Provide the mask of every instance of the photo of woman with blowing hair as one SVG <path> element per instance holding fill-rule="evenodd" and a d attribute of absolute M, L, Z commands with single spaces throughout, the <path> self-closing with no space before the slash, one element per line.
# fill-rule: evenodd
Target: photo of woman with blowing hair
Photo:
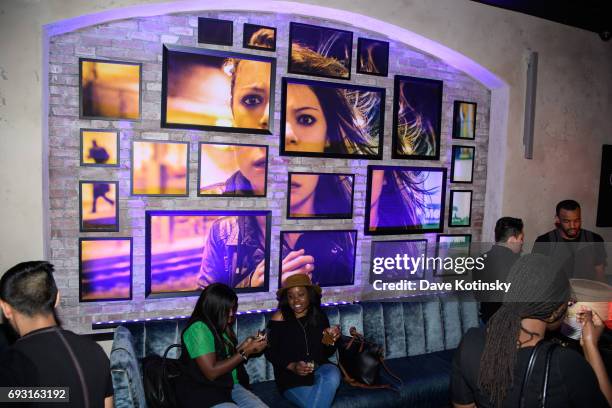
<path fill-rule="evenodd" d="M 243 26 L 243 47 L 267 51 L 276 51 L 276 28 L 245 23 Z"/>
<path fill-rule="evenodd" d="M 392 166 L 368 166 L 368 186 L 366 202 L 365 234 L 416 233 L 424 231 L 431 232 L 441 231 L 443 227 L 442 220 L 445 194 L 446 176 L 446 169 L 440 168 L 427 168 Z"/>
<path fill-rule="evenodd" d="M 473 328 L 466 332 L 454 357 L 451 384 L 454 408 L 491 407 L 608 407 L 612 400 L 612 389 L 597 344 L 604 328 L 602 320 L 590 310 L 581 310 L 582 337 L 580 343 L 584 352 L 584 357 L 569 347 L 555 347 L 554 343 L 544 340 L 546 330 L 556 330 L 566 314 L 570 297 L 570 286 L 566 275 L 561 269 L 553 267 L 551 259 L 538 253 L 522 256 L 512 267 L 507 279 L 511 286 L 504 296 L 502 306 L 488 321 L 486 328 Z"/>
<path fill-rule="evenodd" d="M 392 158 L 403 159 L 439 160 L 440 155 L 440 142 L 442 99 L 443 81 L 395 75 L 394 104 L 392 149 Z"/>
<path fill-rule="evenodd" d="M 236 407 L 261 408 L 268 407 L 261 400 L 247 389 L 249 380 L 243 364 L 254 354 L 261 353 L 267 345 L 267 338 L 263 335 L 251 336 L 239 345 L 232 327 L 238 304 L 238 298 L 234 291 L 224 284 L 215 283 L 210 285 L 203 290 L 181 336 L 182 349 L 181 360 L 186 371 L 176 382 L 176 393 L 180 407 L 206 407 L 227 408 Z"/>
<path fill-rule="evenodd" d="M 354 175 L 350 174 L 334 174 L 289 172 L 289 190 L 287 218 L 352 218 L 352 206 Z"/>
<path fill-rule="evenodd" d="M 278 307 L 268 325 L 269 346 L 266 350 L 266 356 L 273 366 L 276 383 L 282 395 L 297 406 L 305 408 L 326 408 L 332 405 L 341 377 L 338 367 L 328 361 L 336 349 L 335 343 L 341 335 L 339 327 L 330 327 L 329 320 L 321 308 L 321 288 L 313 285 L 307 275 L 297 274 L 288 278 L 277 292 Z"/>
<path fill-rule="evenodd" d="M 299 156 L 361 158 L 381 158 L 385 92 L 382 88 L 335 84 L 322 82 L 289 78 L 283 78 L 283 92 L 281 138 L 281 154 Z"/>

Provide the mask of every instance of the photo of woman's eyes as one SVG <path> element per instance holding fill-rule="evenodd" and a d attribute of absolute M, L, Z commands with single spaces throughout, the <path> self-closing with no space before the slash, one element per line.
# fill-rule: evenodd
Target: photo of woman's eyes
<path fill-rule="evenodd" d="M 264 98 L 259 95 L 249 94 L 251 95 L 247 95 L 242 98 L 242 104 L 251 109 L 257 107 L 263 103 Z"/>
<path fill-rule="evenodd" d="M 317 120 L 313 116 L 305 114 L 298 116 L 297 121 L 300 125 L 305 126 L 312 126 Z"/>

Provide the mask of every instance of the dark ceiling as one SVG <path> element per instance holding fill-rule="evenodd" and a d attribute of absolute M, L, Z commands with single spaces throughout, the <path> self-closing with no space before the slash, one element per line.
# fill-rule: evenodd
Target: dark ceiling
<path fill-rule="evenodd" d="M 601 35 L 605 31 L 612 32 L 612 0 L 471 0 L 476 2 L 498 7 L 523 13 L 591 31 Z"/>

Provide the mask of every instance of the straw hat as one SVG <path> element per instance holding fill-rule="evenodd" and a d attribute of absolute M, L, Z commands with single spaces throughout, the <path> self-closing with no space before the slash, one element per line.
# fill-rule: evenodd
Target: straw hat
<path fill-rule="evenodd" d="M 277 292 L 277 298 L 280 298 L 286 290 L 295 287 L 313 287 L 316 292 L 321 296 L 321 289 L 318 285 L 314 285 L 311 281 L 310 277 L 308 275 L 299 273 L 301 274 L 296 274 L 291 276 L 287 278 L 281 288 Z"/>

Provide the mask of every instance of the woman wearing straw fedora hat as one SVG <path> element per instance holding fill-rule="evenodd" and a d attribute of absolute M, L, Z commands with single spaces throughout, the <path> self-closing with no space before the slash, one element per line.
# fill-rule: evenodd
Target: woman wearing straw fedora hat
<path fill-rule="evenodd" d="M 330 327 L 329 320 L 321 308 L 321 288 L 313 284 L 307 274 L 296 274 L 287 278 L 277 292 L 278 308 L 268 325 L 268 339 L 269 345 L 265 355 L 273 365 L 276 383 L 283 396 L 298 406 L 322 408 L 330 407 L 341 379 L 340 370 L 327 359 L 336 351 L 335 341 L 340 337 L 339 327 Z"/>

